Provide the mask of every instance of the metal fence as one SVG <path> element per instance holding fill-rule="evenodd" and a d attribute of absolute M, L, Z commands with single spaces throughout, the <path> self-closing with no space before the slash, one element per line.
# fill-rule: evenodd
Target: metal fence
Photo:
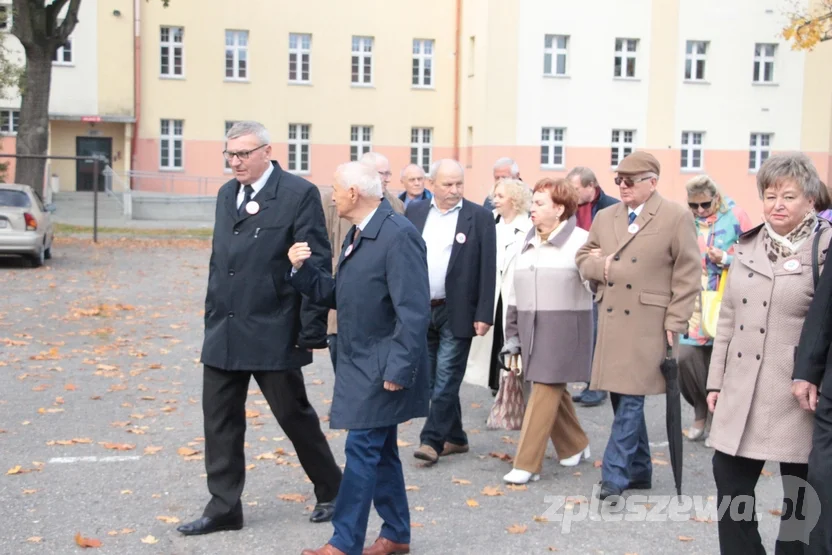
<path fill-rule="evenodd" d="M 144 192 L 177 195 L 216 196 L 219 189 L 231 177 L 216 177 L 198 176 L 169 172 L 126 171 L 122 176 L 118 176 L 135 194 Z"/>

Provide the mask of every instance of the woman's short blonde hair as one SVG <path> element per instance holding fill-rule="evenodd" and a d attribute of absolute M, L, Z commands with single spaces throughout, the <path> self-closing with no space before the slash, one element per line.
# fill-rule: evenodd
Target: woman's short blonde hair
<path fill-rule="evenodd" d="M 709 175 L 699 175 L 688 181 L 686 185 L 687 196 L 708 195 L 715 200 L 718 196 L 720 204 L 719 208 L 720 212 L 726 212 L 728 207 L 717 183 Z"/>
<path fill-rule="evenodd" d="M 519 213 L 528 213 L 531 207 L 532 193 L 528 186 L 519 179 L 509 178 L 504 178 L 496 182 L 489 198 L 493 200 L 496 188 L 501 185 L 504 187 L 506 196 L 510 199 L 515 210 Z"/>

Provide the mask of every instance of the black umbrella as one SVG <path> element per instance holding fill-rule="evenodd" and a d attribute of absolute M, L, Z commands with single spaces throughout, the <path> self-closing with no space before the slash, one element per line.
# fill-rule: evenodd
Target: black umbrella
<path fill-rule="evenodd" d="M 681 406 L 678 362 L 673 356 L 672 346 L 668 344 L 666 356 L 660 367 L 666 382 L 666 426 L 670 456 L 677 494 L 681 495 L 682 474 L 683 466 L 683 447 L 681 417 Z"/>

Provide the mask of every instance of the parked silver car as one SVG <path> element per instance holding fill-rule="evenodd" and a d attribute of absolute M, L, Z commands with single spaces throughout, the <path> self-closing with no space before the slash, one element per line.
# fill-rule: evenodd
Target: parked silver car
<path fill-rule="evenodd" d="M 33 267 L 41 267 L 45 260 L 51 258 L 54 233 L 51 217 L 54 207 L 43 203 L 39 195 L 28 185 L 6 184 L 0 183 L 0 254 L 20 255 L 29 258 Z"/>

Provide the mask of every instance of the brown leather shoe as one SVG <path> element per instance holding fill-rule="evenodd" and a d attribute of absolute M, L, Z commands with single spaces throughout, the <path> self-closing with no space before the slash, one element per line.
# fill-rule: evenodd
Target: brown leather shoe
<path fill-rule="evenodd" d="M 443 448 L 442 452 L 439 456 L 444 456 L 456 454 L 463 454 L 469 452 L 469 444 L 462 445 L 454 444 L 449 442 L 445 442 Z"/>
<path fill-rule="evenodd" d="M 436 463 L 439 457 L 436 451 L 431 446 L 427 445 L 421 445 L 414 453 L 414 457 L 427 462 L 431 465 Z"/>
<path fill-rule="evenodd" d="M 329 544 L 327 544 L 321 548 L 317 550 L 306 549 L 302 551 L 301 555 L 346 555 L 345 553 Z"/>
<path fill-rule="evenodd" d="M 362 555 L 387 555 L 408 554 L 410 553 L 409 544 L 400 544 L 383 537 L 379 537 L 370 547 L 366 548 L 362 551 Z"/>

